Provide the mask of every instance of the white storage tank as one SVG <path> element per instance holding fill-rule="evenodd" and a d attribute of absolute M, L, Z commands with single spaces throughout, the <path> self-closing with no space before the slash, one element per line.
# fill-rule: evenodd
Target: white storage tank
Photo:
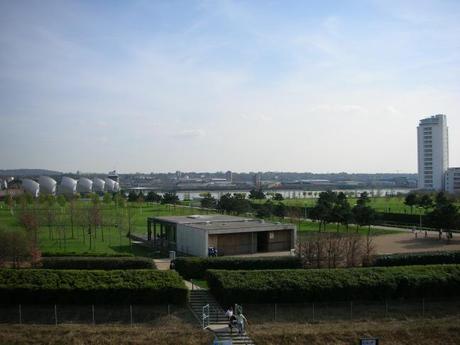
<path fill-rule="evenodd" d="M 38 183 L 39 183 L 40 187 L 40 194 L 56 195 L 56 190 L 57 182 L 53 179 L 47 176 L 40 176 Z"/>
<path fill-rule="evenodd" d="M 99 178 L 95 177 L 93 180 L 93 188 L 94 192 L 104 192 L 105 186 L 105 181 Z"/>
<path fill-rule="evenodd" d="M 109 178 L 106 178 L 105 181 L 105 190 L 108 192 L 115 192 L 115 190 L 116 182 L 113 180 Z"/>
<path fill-rule="evenodd" d="M 77 187 L 77 191 L 80 193 L 85 194 L 91 193 L 92 191 L 93 183 L 94 182 L 89 179 L 84 177 L 81 177 L 78 181 Z"/>
<path fill-rule="evenodd" d="M 65 176 L 64 176 L 61 181 L 60 188 L 60 193 L 67 195 L 74 195 L 76 192 L 77 185 L 77 181 L 75 179 Z"/>
<path fill-rule="evenodd" d="M 119 182 L 115 182 L 114 187 L 114 192 L 119 192 L 120 190 L 120 186 Z"/>
<path fill-rule="evenodd" d="M 34 197 L 38 197 L 40 188 L 39 183 L 30 179 L 23 179 L 22 182 L 22 186 L 23 190 L 27 193 L 29 193 Z"/>

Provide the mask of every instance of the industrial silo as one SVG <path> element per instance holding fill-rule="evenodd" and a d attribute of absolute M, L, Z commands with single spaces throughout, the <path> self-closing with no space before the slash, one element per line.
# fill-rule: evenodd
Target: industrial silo
<path fill-rule="evenodd" d="M 82 194 L 87 194 L 92 192 L 93 183 L 94 182 L 89 179 L 84 177 L 81 177 L 78 181 L 77 188 L 77 192 L 81 193 Z"/>
<path fill-rule="evenodd" d="M 74 195 L 76 192 L 77 185 L 77 181 L 74 179 L 66 176 L 62 178 L 60 186 L 60 190 L 59 190 L 61 194 L 70 195 Z"/>
<path fill-rule="evenodd" d="M 39 183 L 40 187 L 40 194 L 52 195 L 56 195 L 56 190 L 57 182 L 53 179 L 47 176 L 40 176 L 38 183 Z"/>
<path fill-rule="evenodd" d="M 29 193 L 34 197 L 38 197 L 40 188 L 39 183 L 30 179 L 23 179 L 22 182 L 22 186 L 23 190 L 27 193 Z"/>
<path fill-rule="evenodd" d="M 105 181 L 105 190 L 108 192 L 115 192 L 115 190 L 116 182 L 113 180 L 109 178 L 106 178 Z"/>
<path fill-rule="evenodd" d="M 93 180 L 93 191 L 97 193 L 103 193 L 105 188 L 105 181 L 99 178 L 95 177 Z"/>

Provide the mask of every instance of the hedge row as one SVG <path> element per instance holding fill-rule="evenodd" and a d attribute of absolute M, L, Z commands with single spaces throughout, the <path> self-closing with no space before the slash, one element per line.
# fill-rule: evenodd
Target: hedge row
<path fill-rule="evenodd" d="M 460 264 L 460 251 L 455 251 L 451 252 L 433 252 L 413 253 L 401 254 L 381 255 L 376 257 L 373 261 L 372 266 L 382 267 L 395 266 L 420 265 L 443 264 Z"/>
<path fill-rule="evenodd" d="M 15 304 L 23 303 L 46 304 L 176 304 L 185 304 L 188 296 L 188 291 L 182 279 L 176 272 L 170 271 L 144 270 L 114 270 L 108 271 L 86 270 L 58 270 L 36 269 L 1 269 L 0 274 L 0 302 Z"/>
<path fill-rule="evenodd" d="M 302 268 L 302 263 L 299 258 L 286 256 L 287 257 L 270 257 L 248 258 L 224 257 L 211 258 L 188 257 L 180 257 L 175 260 L 175 269 L 180 275 L 186 279 L 197 278 L 204 279 L 206 270 L 211 269 L 240 270 L 252 270 L 275 269 L 289 269 Z"/>
<path fill-rule="evenodd" d="M 151 269 L 155 268 L 153 260 L 148 258 L 138 257 L 45 257 L 41 259 L 42 268 L 49 269 L 87 269 L 91 270 L 96 269 L 103 270 L 126 269 Z"/>
<path fill-rule="evenodd" d="M 102 253 L 96 252 L 46 252 L 46 251 L 41 253 L 42 258 L 43 257 L 65 257 L 69 256 L 76 257 L 74 256 L 93 257 L 134 257 L 134 254 L 128 253 L 110 253 L 100 252 Z"/>
<path fill-rule="evenodd" d="M 326 301 L 375 300 L 430 297 L 445 297 L 460 296 L 460 265 L 433 265 L 431 266 L 381 267 L 375 268 L 290 270 L 240 271 L 209 270 L 207 276 L 208 284 L 213 295 L 222 303 L 226 305 L 237 303 L 284 303 Z"/>

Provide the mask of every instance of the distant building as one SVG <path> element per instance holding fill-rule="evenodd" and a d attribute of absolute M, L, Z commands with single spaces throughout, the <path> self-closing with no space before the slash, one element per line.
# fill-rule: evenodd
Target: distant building
<path fill-rule="evenodd" d="M 296 238 L 296 225 L 265 222 L 266 221 L 225 215 L 192 215 L 190 216 L 174 216 L 148 217 L 148 231 L 147 240 L 150 244 L 162 246 L 180 253 L 196 256 L 207 257 L 210 246 L 218 250 L 218 256 L 227 255 L 236 255 L 266 252 L 289 251 L 295 248 Z"/>
<path fill-rule="evenodd" d="M 446 173 L 445 176 L 445 191 L 453 194 L 456 193 L 460 193 L 460 167 L 455 167 L 453 168 L 449 168 Z"/>
<path fill-rule="evenodd" d="M 232 171 L 228 171 L 225 173 L 225 177 L 227 181 L 232 182 L 233 182 L 233 176 Z"/>
<path fill-rule="evenodd" d="M 115 170 L 108 172 L 108 178 L 116 182 L 119 182 L 119 176 L 116 170 Z"/>
<path fill-rule="evenodd" d="M 428 118 L 422 119 L 417 129 L 418 135 L 418 188 L 439 191 L 444 190 L 445 175 L 448 169 L 448 130 L 446 116 L 440 114 Z"/>
<path fill-rule="evenodd" d="M 260 189 L 262 184 L 261 181 L 261 175 L 263 175 L 259 172 L 260 173 L 256 173 L 253 177 L 253 182 L 254 186 L 256 189 Z"/>

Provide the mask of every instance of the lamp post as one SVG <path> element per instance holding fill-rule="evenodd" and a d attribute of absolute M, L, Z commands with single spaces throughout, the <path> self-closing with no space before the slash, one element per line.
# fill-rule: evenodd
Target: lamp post
<path fill-rule="evenodd" d="M 419 227 L 421 231 L 422 229 L 422 207 L 418 207 L 419 211 Z"/>

